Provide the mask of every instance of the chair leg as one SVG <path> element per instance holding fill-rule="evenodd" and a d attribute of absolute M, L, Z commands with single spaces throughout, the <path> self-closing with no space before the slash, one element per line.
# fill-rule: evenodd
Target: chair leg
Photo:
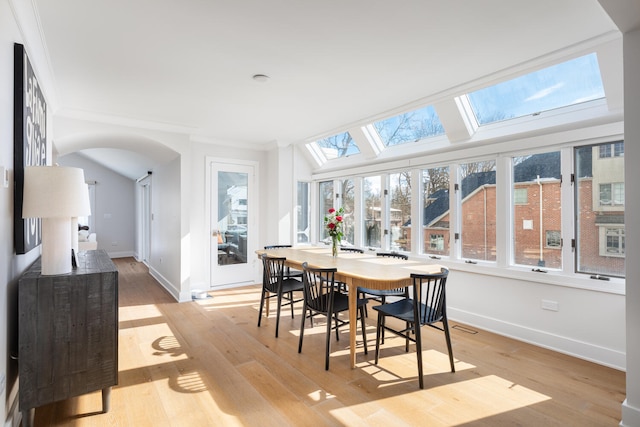
<path fill-rule="evenodd" d="M 302 317 L 300 330 L 299 341 L 298 353 L 301 353 L 303 341 L 305 323 L 306 315 L 306 310 L 307 312 L 306 305 L 303 310 L 303 315 Z M 311 312 L 309 309 L 309 311 L 311 317 Z"/>
<path fill-rule="evenodd" d="M 382 340 L 382 344 L 384 344 L 385 332 L 384 325 L 384 321 L 385 319 L 383 317 L 383 327 L 381 332 L 382 334 L 381 338 Z M 385 304 L 386 303 L 386 299 L 384 295 L 381 298 L 381 304 Z"/>
<path fill-rule="evenodd" d="M 330 352 L 331 332 L 331 323 L 332 325 L 331 319 L 333 316 L 333 314 L 328 312 L 327 317 L 327 321 L 326 340 L 326 344 L 325 365 L 325 370 L 329 370 L 329 356 Z"/>
<path fill-rule="evenodd" d="M 333 317 L 335 322 L 336 340 L 339 341 L 339 324 L 338 313 L 334 313 Z M 328 322 L 329 324 L 331 323 L 328 318 Z"/>
<path fill-rule="evenodd" d="M 277 315 L 276 326 L 275 337 L 278 338 L 279 324 L 281 311 L 282 297 L 282 292 L 278 293 L 277 302 Z"/>
<path fill-rule="evenodd" d="M 424 389 L 423 372 L 422 353 L 421 332 L 420 325 L 415 323 L 414 324 L 415 336 L 416 344 L 416 348 L 418 368 L 419 384 L 420 389 Z"/>
<path fill-rule="evenodd" d="M 453 357 L 451 341 L 447 317 L 446 319 L 446 315 L 443 319 L 443 324 L 445 335 L 448 350 L 451 369 L 451 372 L 455 372 L 454 360 Z"/>
<path fill-rule="evenodd" d="M 256 326 L 260 327 L 261 323 L 262 316 L 264 304 L 265 304 L 265 292 L 263 288 L 262 292 L 260 306 L 259 312 L 258 325 Z"/>
<path fill-rule="evenodd" d="M 383 318 L 384 316 L 379 313 L 378 314 L 377 324 L 376 331 L 376 339 L 375 360 L 375 364 L 378 364 L 379 358 L 380 339 L 382 324 L 383 326 Z"/>
<path fill-rule="evenodd" d="M 364 352 L 366 356 L 368 353 L 367 341 L 366 332 L 365 311 L 366 305 L 360 307 L 360 314 L 361 326 L 363 338 Z"/>
<path fill-rule="evenodd" d="M 291 318 L 294 319 L 294 313 L 293 300 L 294 302 L 293 295 L 293 291 L 289 292 L 289 301 L 291 309 Z"/>
<path fill-rule="evenodd" d="M 408 352 L 409 352 L 409 348 L 410 344 L 409 335 L 411 332 L 411 331 L 409 328 L 410 325 L 409 322 L 406 322 L 405 327 L 407 331 L 405 337 L 405 351 Z M 413 328 L 414 332 L 415 334 L 415 323 Z"/>

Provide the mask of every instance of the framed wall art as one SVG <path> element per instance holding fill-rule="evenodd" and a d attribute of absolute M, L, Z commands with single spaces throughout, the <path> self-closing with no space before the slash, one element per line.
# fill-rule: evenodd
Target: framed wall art
<path fill-rule="evenodd" d="M 41 244 L 41 219 L 22 219 L 22 207 L 24 192 L 24 171 L 26 166 L 46 165 L 47 155 L 47 107 L 43 92 L 36 77 L 34 70 L 28 58 L 23 45 L 16 43 L 14 47 L 14 180 L 15 184 L 14 193 L 14 242 L 16 254 L 24 254 Z"/>

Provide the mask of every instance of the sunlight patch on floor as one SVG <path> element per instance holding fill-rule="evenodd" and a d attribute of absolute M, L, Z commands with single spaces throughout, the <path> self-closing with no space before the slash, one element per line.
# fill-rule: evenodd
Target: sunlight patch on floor
<path fill-rule="evenodd" d="M 150 318 L 157 317 L 162 317 L 163 315 L 158 309 L 155 304 L 147 304 L 149 305 L 125 306 L 120 306 L 118 311 L 119 315 L 119 320 L 120 322 Z"/>

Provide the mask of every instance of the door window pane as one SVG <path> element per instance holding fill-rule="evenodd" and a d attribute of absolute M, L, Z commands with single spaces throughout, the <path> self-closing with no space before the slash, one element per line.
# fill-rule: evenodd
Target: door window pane
<path fill-rule="evenodd" d="M 624 149 L 622 140 L 617 142 L 576 148 L 576 181 L 575 186 L 577 207 L 576 271 L 583 273 L 624 277 L 625 265 L 624 200 Z"/>
<path fill-rule="evenodd" d="M 333 181 L 325 181 L 319 183 L 319 213 L 320 219 L 319 224 L 320 230 L 318 235 L 320 241 L 324 241 L 328 244 L 330 242 L 330 238 L 328 232 L 324 226 L 322 219 L 328 212 L 330 208 L 333 208 Z"/>
<path fill-rule="evenodd" d="M 247 230 L 248 206 L 247 202 L 248 192 L 248 173 L 218 171 L 218 224 L 219 234 L 218 247 L 219 253 L 218 260 L 219 264 L 235 264 L 247 262 Z"/>
<path fill-rule="evenodd" d="M 308 243 L 310 240 L 309 230 L 310 220 L 310 201 L 309 197 L 310 183 L 306 182 L 297 182 L 297 203 L 296 207 L 297 223 L 297 230 L 296 243 Z"/>
<path fill-rule="evenodd" d="M 364 218 L 363 228 L 364 232 L 364 244 L 366 247 L 377 248 L 381 248 L 382 224 L 382 219 L 381 212 L 382 202 L 381 193 L 382 189 L 380 176 L 366 177 L 363 179 Z"/>
<path fill-rule="evenodd" d="M 342 239 L 342 243 L 348 245 L 346 246 L 355 244 L 355 218 L 354 211 L 355 207 L 354 203 L 355 191 L 354 179 L 346 179 L 342 181 L 342 206 L 344 210 L 343 219 L 343 230 L 344 235 Z"/>
<path fill-rule="evenodd" d="M 521 265 L 555 268 L 562 268 L 562 257 L 559 230 L 561 222 L 561 194 L 560 190 L 561 176 L 560 151 L 517 157 L 512 158 L 514 180 L 513 185 L 514 202 L 513 209 L 514 227 L 513 231 L 514 247 L 513 252 L 514 264 Z"/>
<path fill-rule="evenodd" d="M 422 211 L 423 245 L 423 253 L 435 255 L 449 255 L 450 218 L 449 203 L 449 188 L 450 180 L 448 167 L 439 167 L 422 170 L 422 192 L 423 196 Z"/>
<path fill-rule="evenodd" d="M 496 261 L 496 170 L 495 161 L 485 161 L 464 164 L 460 165 L 461 177 L 461 229 L 462 257 L 475 260 Z"/>
<path fill-rule="evenodd" d="M 390 224 L 390 249 L 394 251 L 411 251 L 410 243 L 411 229 L 411 173 L 407 171 L 403 172 L 390 174 L 390 210 L 389 214 Z"/>

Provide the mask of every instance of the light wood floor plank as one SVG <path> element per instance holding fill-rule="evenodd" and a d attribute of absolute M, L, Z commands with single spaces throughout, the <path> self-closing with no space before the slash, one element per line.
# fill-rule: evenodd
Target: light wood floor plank
<path fill-rule="evenodd" d="M 274 337 L 275 307 L 257 328 L 260 293 L 259 285 L 211 292 L 212 298 L 179 304 L 149 275 L 145 266 L 130 259 L 115 259 L 119 274 L 119 384 L 112 391 L 111 412 L 102 414 L 100 393 L 92 393 L 36 409 L 36 426 L 177 426 L 443 426 L 617 426 L 621 415 L 621 404 L 625 397 L 625 374 L 618 371 L 453 322 L 451 331 L 457 373 L 451 373 L 443 333 L 423 327 L 425 390 L 418 389 L 415 345 L 405 354 L 403 339 L 388 336 L 382 350 L 379 365 L 374 365 L 375 311 L 369 310 L 367 337 L 370 352 L 365 357 L 359 333 L 356 370 L 349 367 L 348 330 L 344 327 L 337 342 L 332 335 L 330 371 L 324 369 L 325 322 L 319 318 L 313 328 L 307 323 L 302 354 L 297 351 L 302 308 L 296 307 L 294 320 L 287 307 L 282 313 L 279 339 Z"/>

